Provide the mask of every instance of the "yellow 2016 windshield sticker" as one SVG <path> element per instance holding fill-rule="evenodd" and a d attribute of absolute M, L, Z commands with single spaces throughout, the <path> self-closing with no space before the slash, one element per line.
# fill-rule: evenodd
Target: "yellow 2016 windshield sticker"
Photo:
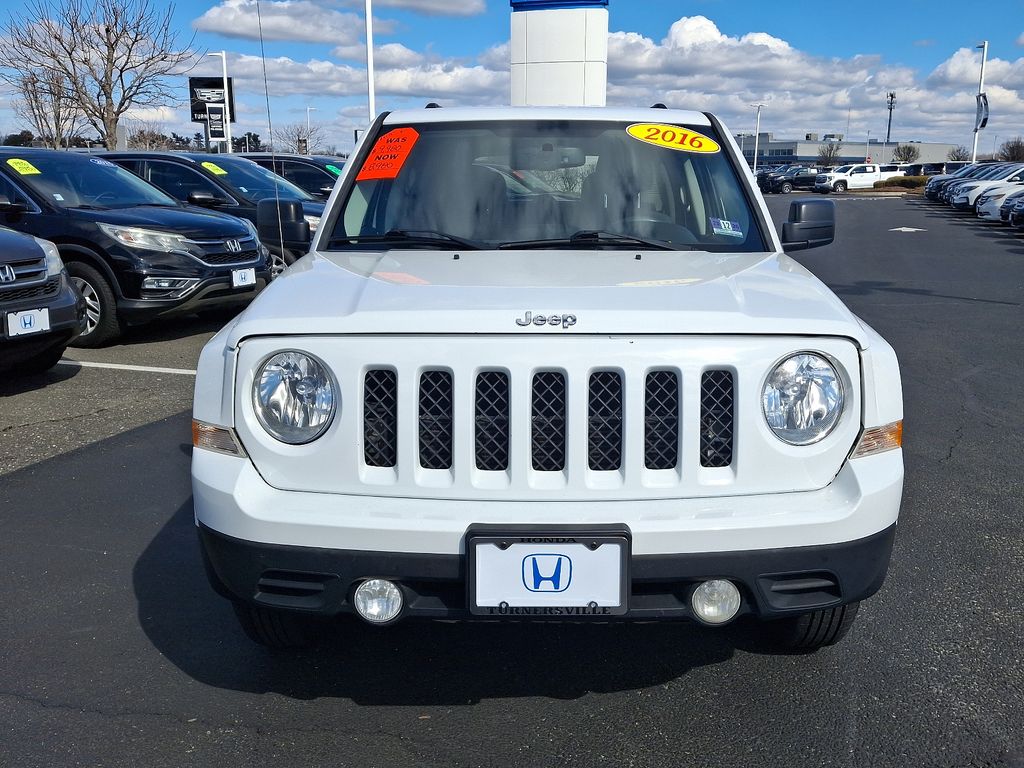
<path fill-rule="evenodd" d="M 212 162 L 202 162 L 201 165 L 212 173 L 216 175 L 227 175 L 227 171 L 222 168 L 216 164 Z"/>
<path fill-rule="evenodd" d="M 12 158 L 7 160 L 8 165 L 21 175 L 28 175 L 39 174 L 41 173 L 36 167 L 26 160 L 16 158 Z"/>
<path fill-rule="evenodd" d="M 673 125 L 641 123 L 631 125 L 627 128 L 627 132 L 631 137 L 649 144 L 679 151 L 698 153 L 717 153 L 721 151 L 720 145 L 712 139 L 694 130 Z"/>

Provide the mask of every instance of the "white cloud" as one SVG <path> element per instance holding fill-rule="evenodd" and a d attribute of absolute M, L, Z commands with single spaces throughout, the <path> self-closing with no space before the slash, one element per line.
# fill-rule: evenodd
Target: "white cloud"
<path fill-rule="evenodd" d="M 375 4 L 379 7 L 388 7 L 409 10 L 430 15 L 467 16 L 482 14 L 486 9 L 484 0 L 375 0 Z"/>
<path fill-rule="evenodd" d="M 365 34 L 362 14 L 338 12 L 312 0 L 263 0 L 258 18 L 255 0 L 223 0 L 192 22 L 197 31 L 214 33 L 229 37 L 256 40 L 260 35 L 260 23 L 265 40 L 291 41 L 349 45 L 358 44 Z M 387 33 L 393 30 L 393 23 L 375 20 L 375 31 Z"/>

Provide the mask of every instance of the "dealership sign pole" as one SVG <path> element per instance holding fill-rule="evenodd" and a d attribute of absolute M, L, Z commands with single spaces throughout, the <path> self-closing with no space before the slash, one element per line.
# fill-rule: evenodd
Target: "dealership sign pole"
<path fill-rule="evenodd" d="M 974 130 L 974 135 L 972 155 L 971 160 L 973 164 L 977 159 L 977 149 L 980 130 L 986 127 L 989 115 L 988 101 L 987 96 L 984 91 L 984 79 L 988 45 L 987 39 L 981 45 L 975 46 L 982 49 L 982 56 L 978 95 L 977 94 L 976 124 Z"/>
<path fill-rule="evenodd" d="M 366 51 L 367 55 L 368 110 L 369 116 L 369 123 L 372 123 L 376 115 L 374 81 L 373 41 L 371 0 L 365 0 Z"/>

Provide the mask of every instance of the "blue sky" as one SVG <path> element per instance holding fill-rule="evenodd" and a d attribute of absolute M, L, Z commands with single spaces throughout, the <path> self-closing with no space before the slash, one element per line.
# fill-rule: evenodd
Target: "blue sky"
<path fill-rule="evenodd" d="M 766 101 L 761 128 L 784 138 L 809 132 L 844 132 L 849 122 L 851 137 L 885 133 L 885 92 L 898 91 L 893 138 L 970 143 L 979 58 L 974 46 L 983 39 L 991 41 L 988 77 L 992 121 L 979 146 L 984 152 L 995 137 L 1024 134 L 1024 11 L 1010 15 L 1021 0 L 1009 0 L 975 13 L 954 2 L 769 3 L 726 0 L 663 1 L 609 0 L 609 104 L 666 102 L 671 106 L 709 109 L 722 115 L 734 130 L 752 129 L 751 101 Z M 501 0 L 374 0 L 378 109 L 418 106 L 432 99 L 447 105 L 508 103 L 509 3 Z M 274 124 L 304 122 L 308 105 L 328 142 L 344 152 L 351 144 L 352 129 L 366 123 L 362 17 L 364 0 L 261 0 Z M 240 129 L 268 135 L 254 0 L 183 0 L 176 5 L 175 22 L 185 40 L 195 34 L 193 45 L 200 51 L 226 50 L 235 84 Z M 194 132 L 181 105 L 137 114 L 135 119 L 180 132 Z M 193 73 L 220 74 L 220 60 L 206 57 Z M 11 112 L 0 110 L 0 131 L 14 128 Z"/>

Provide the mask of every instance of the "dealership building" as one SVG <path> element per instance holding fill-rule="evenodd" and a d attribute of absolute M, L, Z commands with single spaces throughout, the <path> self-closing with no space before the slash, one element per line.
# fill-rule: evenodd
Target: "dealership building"
<path fill-rule="evenodd" d="M 812 163 L 817 162 L 820 148 L 829 144 L 841 144 L 837 163 L 863 162 L 867 160 L 878 163 L 891 162 L 893 152 L 899 144 L 908 144 L 918 149 L 921 156 L 914 162 L 927 163 L 938 163 L 947 161 L 949 152 L 957 146 L 953 144 L 894 140 L 888 143 L 874 138 L 867 140 L 846 140 L 843 134 L 806 134 L 804 140 L 775 139 L 772 133 L 761 132 L 757 140 L 757 165 L 805 162 Z M 749 163 L 753 163 L 755 144 L 754 134 L 735 134 L 735 140 Z"/>

